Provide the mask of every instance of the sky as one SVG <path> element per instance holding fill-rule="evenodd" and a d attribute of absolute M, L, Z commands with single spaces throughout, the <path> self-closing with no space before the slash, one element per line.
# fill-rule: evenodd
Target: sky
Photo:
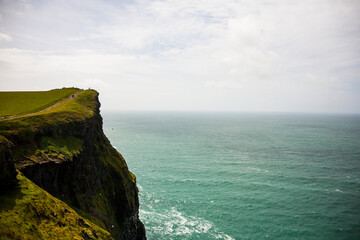
<path fill-rule="evenodd" d="M 46 90 L 65 87 L 93 88 L 100 92 L 101 110 L 211 111 L 355 113 L 360 113 L 360 1 L 356 0 L 202 0 L 113 0 L 0 0 L 0 91 Z"/>

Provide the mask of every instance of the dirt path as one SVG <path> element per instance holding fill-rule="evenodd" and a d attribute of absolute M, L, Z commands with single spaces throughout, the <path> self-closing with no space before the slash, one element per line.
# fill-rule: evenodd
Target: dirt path
<path fill-rule="evenodd" d="M 0 121 L 3 120 L 7 120 L 21 117 L 34 115 L 39 113 L 47 111 L 55 107 L 56 107 L 65 102 L 75 99 L 83 90 L 80 90 L 72 94 L 67 98 L 60 101 L 42 110 L 36 112 L 25 114 L 16 115 L 12 115 L 8 116 L 0 117 Z"/>

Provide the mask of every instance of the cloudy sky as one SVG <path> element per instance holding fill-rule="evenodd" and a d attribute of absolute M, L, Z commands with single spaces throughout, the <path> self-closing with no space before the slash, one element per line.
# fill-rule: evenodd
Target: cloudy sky
<path fill-rule="evenodd" d="M 360 0 L 261 0 L 257 1 L 225 0 L 124 0 L 120 1 L 82 0 L 71 1 L 59 0 L 0 0 L 0 91 L 19 90 L 45 90 L 67 86 L 95 89 L 99 91 L 103 110 L 155 110 L 232 111 L 315 112 L 360 113 Z"/>

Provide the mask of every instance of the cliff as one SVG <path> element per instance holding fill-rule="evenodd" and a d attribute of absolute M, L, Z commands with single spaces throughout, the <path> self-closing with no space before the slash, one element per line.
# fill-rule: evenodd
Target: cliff
<path fill-rule="evenodd" d="M 44 203 L 50 199 L 61 203 L 53 205 L 53 209 L 47 209 L 52 204 L 46 204 L 39 206 L 45 212 L 55 213 L 46 218 L 61 224 L 55 224 L 58 231 L 50 231 L 64 234 L 64 229 L 76 227 L 71 235 L 77 233 L 80 239 L 101 239 L 105 238 L 124 239 L 146 239 L 144 227 L 138 217 L 139 204 L 135 176 L 128 170 L 125 160 L 111 145 L 102 130 L 102 120 L 99 110 L 100 105 L 97 92 L 93 90 L 77 91 L 70 99 L 44 111 L 12 119 L 4 119 L 0 121 L 0 161 L 4 178 L 6 180 L 1 188 L 3 193 L 0 199 L 10 201 L 6 198 L 14 192 L 35 184 L 41 189 L 37 192 L 46 191 Z M 3 230 L 9 227 L 9 220 L 0 217 L 0 232 L 9 237 L 23 239 L 15 234 L 27 224 L 21 222 L 10 231 Z M 0 204 L 1 217 L 7 212 L 16 217 L 15 207 L 4 207 Z M 40 238 L 46 239 L 48 235 L 40 233 L 47 231 L 39 229 L 34 225 L 32 231 L 36 232 Z M 64 222 L 67 218 L 64 209 L 74 214 L 74 222 Z M 44 223 L 36 214 L 32 214 L 35 222 Z M 16 174 L 13 165 L 20 172 L 15 180 Z M 112 236 L 106 236 L 107 231 Z M 29 232 L 30 239 L 34 238 Z"/>

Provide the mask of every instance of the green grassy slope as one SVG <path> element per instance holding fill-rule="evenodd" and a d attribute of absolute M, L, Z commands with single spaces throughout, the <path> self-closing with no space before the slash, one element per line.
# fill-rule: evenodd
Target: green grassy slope
<path fill-rule="evenodd" d="M 28 129 L 33 129 L 42 127 L 48 125 L 59 125 L 65 123 L 76 121 L 81 121 L 89 117 L 93 116 L 96 105 L 96 101 L 94 100 L 97 94 L 97 92 L 93 90 L 86 90 L 79 93 L 77 97 L 69 101 L 64 102 L 57 106 L 48 110 L 33 114 L 29 116 L 25 116 L 12 119 L 0 119 L 0 134 L 6 136 L 9 134 L 16 134 L 16 132 L 22 131 Z"/>
<path fill-rule="evenodd" d="M 17 179 L 20 186 L 8 194 L 4 195 L 0 195 L 0 239 L 59 239 L 60 236 L 63 239 L 112 239 L 110 233 L 78 215 L 75 211 L 66 204 L 40 188 L 20 173 L 18 173 Z"/>
<path fill-rule="evenodd" d="M 4 116 L 24 114 L 36 112 L 46 108 L 64 99 L 78 91 L 78 89 L 74 88 L 66 88 L 62 89 L 58 89 L 49 91 L 19 92 L 0 92 L 0 117 Z"/>

